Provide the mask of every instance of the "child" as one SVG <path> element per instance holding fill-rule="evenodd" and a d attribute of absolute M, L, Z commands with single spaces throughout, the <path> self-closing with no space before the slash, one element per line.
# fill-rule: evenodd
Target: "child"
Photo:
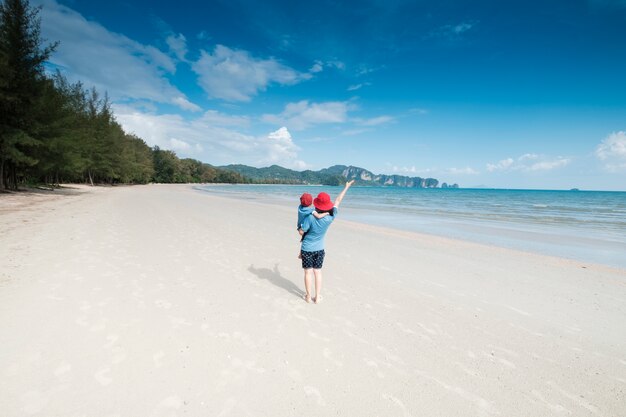
<path fill-rule="evenodd" d="M 318 219 L 322 218 L 328 215 L 328 213 L 324 213 L 320 214 L 311 207 L 313 200 L 312 195 L 308 193 L 303 193 L 300 199 L 300 205 L 298 208 L 298 213 L 297 230 L 300 231 L 302 224 L 307 216 L 311 214 Z M 298 259 L 301 259 L 301 254 L 299 251 Z M 301 242 L 304 238 L 304 235 L 302 235 Z"/>

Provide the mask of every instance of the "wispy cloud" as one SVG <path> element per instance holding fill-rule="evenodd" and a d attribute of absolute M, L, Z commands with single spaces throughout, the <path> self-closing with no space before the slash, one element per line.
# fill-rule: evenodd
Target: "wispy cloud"
<path fill-rule="evenodd" d="M 309 166 L 298 157 L 299 148 L 294 142 L 289 131 L 285 127 L 264 135 L 258 136 L 244 134 L 235 129 L 234 125 L 239 119 L 211 111 L 195 119 L 187 119 L 175 114 L 154 114 L 141 111 L 133 107 L 119 104 L 113 106 L 117 119 L 126 131 L 144 139 L 148 145 L 176 151 L 183 157 L 191 157 L 216 164 L 243 163 L 256 166 L 275 164 L 297 169 Z"/>
<path fill-rule="evenodd" d="M 491 172 L 496 171 L 502 170 L 506 170 L 513 166 L 514 162 L 515 161 L 511 158 L 508 158 L 501 160 L 496 163 L 488 163 L 486 166 L 487 171 Z"/>
<path fill-rule="evenodd" d="M 626 170 L 626 131 L 619 131 L 609 134 L 597 147 L 595 153 L 596 157 L 603 161 L 605 169 L 611 172 L 616 172 Z"/>
<path fill-rule="evenodd" d="M 269 114 L 262 115 L 262 120 L 268 123 L 287 126 L 288 128 L 296 130 L 302 130 L 315 125 L 331 123 L 342 123 L 346 122 L 348 118 L 347 114 L 351 106 L 348 102 L 334 102 L 312 103 L 306 100 L 287 104 L 283 112 L 277 115 Z"/>
<path fill-rule="evenodd" d="M 311 78 L 311 74 L 299 72 L 281 63 L 273 58 L 266 59 L 253 57 L 249 52 L 242 50 L 235 50 L 223 45 L 217 45 L 211 53 L 202 49 L 200 59 L 192 65 L 192 69 L 198 76 L 200 85 L 210 97 L 230 101 L 249 101 L 261 91 L 265 91 L 270 84 L 292 85 Z"/>
<path fill-rule="evenodd" d="M 461 168 L 457 168 L 453 167 L 454 168 L 449 168 L 444 171 L 447 173 L 453 175 L 478 175 L 480 172 L 470 167 Z"/>
<path fill-rule="evenodd" d="M 548 171 L 567 166 L 571 162 L 571 158 L 560 157 L 552 158 L 542 155 L 528 153 L 522 155 L 516 159 L 510 158 L 503 159 L 495 163 L 487 163 L 486 168 L 488 172 L 503 171 L 524 171 L 528 172 L 535 171 Z"/>
<path fill-rule="evenodd" d="M 455 24 L 450 24 L 439 27 L 431 31 L 425 38 L 438 38 L 453 41 L 460 39 L 462 35 L 471 30 L 477 26 L 479 22 L 477 21 L 466 21 Z"/>
<path fill-rule="evenodd" d="M 153 46 L 139 43 L 123 35 L 111 32 L 98 23 L 86 19 L 75 11 L 52 0 L 43 0 L 43 8 L 41 14 L 42 33 L 45 38 L 60 41 L 60 46 L 51 59 L 51 63 L 60 68 L 73 81 L 81 81 L 88 86 L 94 86 L 101 91 L 107 91 L 112 100 L 149 100 L 161 103 L 170 103 L 186 110 L 199 111 L 200 107 L 190 102 L 184 94 L 169 82 L 166 74 L 175 74 L 176 64 L 171 56 Z"/>
<path fill-rule="evenodd" d="M 355 91 L 367 86 L 369 86 L 372 84 L 369 82 L 365 82 L 363 83 L 356 84 L 354 85 L 350 85 L 347 89 L 347 91 Z"/>
<path fill-rule="evenodd" d="M 186 55 L 188 51 L 187 46 L 186 37 L 182 34 L 171 34 L 166 38 L 166 42 L 171 51 L 179 60 L 184 62 L 186 59 Z"/>
<path fill-rule="evenodd" d="M 394 121 L 396 119 L 395 118 L 391 116 L 383 115 L 384 116 L 373 117 L 375 118 L 363 119 L 354 119 L 353 121 L 357 124 L 362 126 L 366 126 L 370 127 L 377 126 L 389 123 Z"/>
<path fill-rule="evenodd" d="M 408 110 L 408 113 L 414 115 L 414 114 L 419 115 L 424 115 L 429 114 L 429 110 L 428 109 L 420 108 L 412 108 Z"/>
<path fill-rule="evenodd" d="M 236 116 L 225 114 L 215 110 L 209 110 L 204 113 L 201 120 L 206 123 L 215 126 L 227 126 L 248 127 L 250 124 L 250 118 L 246 116 Z"/>
<path fill-rule="evenodd" d="M 324 61 L 320 60 L 316 60 L 313 65 L 309 70 L 311 74 L 322 72 L 326 68 L 332 68 L 340 70 L 345 70 L 346 64 L 339 60 L 330 60 Z"/>

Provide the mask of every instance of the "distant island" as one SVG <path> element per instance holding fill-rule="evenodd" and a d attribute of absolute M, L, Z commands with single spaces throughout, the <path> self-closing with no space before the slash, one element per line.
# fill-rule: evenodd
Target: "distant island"
<path fill-rule="evenodd" d="M 398 175 L 374 174 L 366 169 L 354 166 L 336 165 L 317 171 L 308 170 L 302 171 L 297 171 L 274 165 L 263 168 L 257 168 L 245 165 L 235 164 L 218 167 L 219 169 L 239 174 L 254 183 L 279 184 L 339 185 L 348 180 L 355 180 L 356 185 L 367 186 L 391 186 L 409 188 L 436 188 L 440 185 L 438 179 L 430 178 L 413 177 Z M 458 184 L 441 183 L 441 188 L 459 188 Z"/>

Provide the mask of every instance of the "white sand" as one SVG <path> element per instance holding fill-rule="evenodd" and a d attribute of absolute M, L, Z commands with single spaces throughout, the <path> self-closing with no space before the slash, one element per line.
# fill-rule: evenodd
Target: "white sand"
<path fill-rule="evenodd" d="M 154 186 L 97 188 L 30 204 L 27 197 L 0 196 L 0 416 L 351 416 L 626 416 L 626 271 L 452 240 L 348 223 L 338 218 L 327 236 L 324 301 L 320 306 L 302 301 L 302 273 L 297 258 L 298 238 L 294 228 L 296 208 L 277 207 L 215 197 L 192 190 L 190 186 Z"/>

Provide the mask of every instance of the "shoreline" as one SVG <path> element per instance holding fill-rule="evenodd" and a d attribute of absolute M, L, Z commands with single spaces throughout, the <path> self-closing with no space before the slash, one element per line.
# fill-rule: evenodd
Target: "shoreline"
<path fill-rule="evenodd" d="M 85 193 L 102 191 L 110 189 L 155 186 L 186 188 L 193 192 L 205 193 L 214 198 L 230 201 L 245 201 L 252 204 L 259 204 L 263 206 L 287 208 L 292 210 L 293 206 L 286 201 L 276 200 L 272 202 L 261 201 L 256 199 L 248 200 L 241 196 L 215 195 L 197 188 L 202 185 L 219 186 L 230 186 L 234 184 L 156 184 L 134 185 L 104 186 L 91 186 L 83 184 L 62 184 L 60 189 L 50 190 L 26 190 L 8 194 L 0 195 L 0 215 L 13 211 L 36 206 L 36 205 L 58 200 L 62 204 L 65 197 L 77 197 Z M 626 267 L 572 257 L 562 256 L 511 246 L 471 239 L 421 231 L 407 230 L 385 224 L 368 223 L 360 220 L 346 220 L 342 214 L 340 221 L 347 224 L 352 224 L 355 229 L 364 228 L 384 233 L 416 239 L 433 239 L 449 243 L 464 243 L 483 247 L 487 250 L 500 249 L 552 259 L 557 262 L 569 261 L 578 266 L 591 266 L 605 268 L 619 272 L 626 272 Z M 348 211 L 354 210 L 347 202 L 342 209 Z M 275 184 L 254 184 L 254 186 L 272 186 Z M 494 228 L 494 230 L 500 231 L 502 229 Z"/>
<path fill-rule="evenodd" d="M 318 305 L 304 303 L 294 209 L 206 195 L 182 184 L 100 189 L 67 199 L 54 199 L 10 214 L 0 210 L 0 308 L 0 407 L 8 415 L 74 416 L 89 410 L 90 416 L 133 415 L 269 415 L 276 417 L 333 415 L 356 416 L 404 415 L 477 416 L 614 416 L 626 414 L 626 271 L 473 243 L 359 224 L 338 218 L 329 231 L 324 272 L 324 302 Z"/>

